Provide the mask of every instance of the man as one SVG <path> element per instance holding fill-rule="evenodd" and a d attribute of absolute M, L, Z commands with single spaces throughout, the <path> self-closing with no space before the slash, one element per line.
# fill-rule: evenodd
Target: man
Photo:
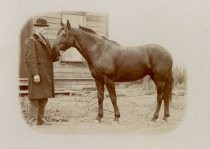
<path fill-rule="evenodd" d="M 29 86 L 28 84 L 29 91 L 28 95 L 29 99 L 28 122 L 31 125 L 40 125 L 44 124 L 49 125 L 50 123 L 45 120 L 44 117 L 45 108 L 48 100 L 48 98 L 54 97 L 54 83 L 53 66 L 53 62 L 59 59 L 57 59 L 60 54 L 59 52 L 57 53 L 53 51 L 52 50 L 48 40 L 44 37 L 45 34 L 47 30 L 48 25 L 46 20 L 44 19 L 38 18 L 33 26 L 35 27 L 35 33 L 25 41 L 25 62 L 27 67 L 29 71 Z"/>

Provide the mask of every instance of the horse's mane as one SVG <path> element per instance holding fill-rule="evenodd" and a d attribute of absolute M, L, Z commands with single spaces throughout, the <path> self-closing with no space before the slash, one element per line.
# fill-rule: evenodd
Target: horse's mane
<path fill-rule="evenodd" d="M 104 36 L 101 36 L 102 38 L 106 40 L 119 45 L 120 44 L 115 41 L 109 39 Z"/>
<path fill-rule="evenodd" d="M 79 25 L 79 29 L 80 29 L 87 32 L 92 33 L 97 35 L 97 33 L 93 30 L 89 28 L 85 27 Z"/>
<path fill-rule="evenodd" d="M 79 25 L 79 29 L 80 29 L 86 32 L 97 35 L 99 36 L 95 31 L 89 28 L 85 27 Z M 110 40 L 104 36 L 100 36 L 101 37 L 106 40 L 119 45 L 120 44 L 115 41 L 111 40 Z M 62 26 L 58 32 L 57 34 L 58 36 L 61 32 L 65 27 L 66 26 Z"/>
<path fill-rule="evenodd" d="M 89 28 L 81 26 L 79 26 L 79 30 L 80 29 L 87 32 L 92 33 L 96 35 L 98 35 L 95 31 Z M 106 40 L 116 44 L 120 44 L 115 41 L 111 40 L 110 40 L 104 36 L 99 36 Z"/>

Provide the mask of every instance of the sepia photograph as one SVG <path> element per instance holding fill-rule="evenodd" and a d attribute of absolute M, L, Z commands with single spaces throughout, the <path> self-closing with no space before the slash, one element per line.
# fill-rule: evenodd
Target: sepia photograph
<path fill-rule="evenodd" d="M 156 43 L 147 43 L 137 46 L 126 46 L 110 38 L 111 19 L 112 15 L 94 12 L 55 12 L 36 16 L 28 21 L 22 30 L 21 36 L 19 89 L 20 102 L 24 119 L 28 124 L 34 128 L 47 133 L 94 133 L 138 133 L 157 133 L 166 132 L 175 129 L 183 118 L 185 111 L 185 101 L 187 77 L 186 76 L 186 69 L 182 66 L 175 63 L 179 59 L 162 46 Z M 125 40 L 132 40 L 133 38 L 125 36 Z M 132 36 L 138 38 L 138 33 Z M 62 132 L 58 131 L 62 128 Z M 174 63 L 174 58 L 177 58 Z"/>
<path fill-rule="evenodd" d="M 0 42 L 2 47 L 0 61 L 1 69 L 0 83 L 2 105 L 0 109 L 2 116 L 0 123 L 1 148 L 15 149 L 52 148 L 101 148 L 159 148 L 163 149 L 172 148 L 201 148 L 208 149 L 209 145 L 208 141 L 210 136 L 209 101 L 210 96 L 209 87 L 210 80 L 209 49 L 210 26 L 209 13 L 210 3 L 206 0 L 196 1 L 136 0 L 118 0 L 114 1 L 78 0 L 43 1 L 35 0 L 30 1 L 20 0 L 16 2 L 6 1 L 1 2 L 1 12 L 2 24 Z"/>

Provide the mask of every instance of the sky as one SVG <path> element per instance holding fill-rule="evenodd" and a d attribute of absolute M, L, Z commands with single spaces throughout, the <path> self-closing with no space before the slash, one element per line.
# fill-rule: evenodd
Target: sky
<path fill-rule="evenodd" d="M 120 4 L 124 6 L 117 9 L 110 9 L 110 38 L 117 41 L 122 44 L 131 46 L 136 45 L 140 45 L 150 43 L 156 43 L 161 45 L 164 47 L 172 54 L 175 64 L 184 66 L 187 64 L 186 57 L 190 57 L 193 52 L 202 51 L 206 51 L 198 48 L 204 46 L 207 42 L 207 33 L 210 33 L 209 24 L 210 26 L 210 21 L 206 19 L 210 17 L 205 3 L 195 3 L 187 1 L 183 1 L 159 0 L 145 0 L 134 3 L 125 2 Z"/>

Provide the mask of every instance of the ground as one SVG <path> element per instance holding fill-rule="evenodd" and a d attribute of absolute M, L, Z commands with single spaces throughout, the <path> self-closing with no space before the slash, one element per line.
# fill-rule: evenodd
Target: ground
<path fill-rule="evenodd" d="M 181 87 L 176 87 L 173 91 L 173 95 L 172 102 L 170 106 L 170 116 L 167 122 L 162 120 L 163 116 L 163 104 L 160 111 L 159 119 L 155 122 L 152 122 L 151 119 L 154 113 L 156 105 L 156 93 L 153 91 L 149 92 L 145 92 L 137 85 L 133 85 L 125 86 L 119 85 L 115 88 L 117 88 L 118 105 L 121 115 L 120 119 L 120 123 L 113 123 L 114 116 L 113 109 L 108 93 L 105 90 L 104 109 L 104 116 L 101 123 L 96 122 L 95 119 L 97 115 L 98 107 L 97 100 L 96 91 L 87 91 L 83 90 L 75 91 L 73 95 L 68 96 L 64 95 L 58 95 L 54 98 L 49 99 L 46 109 L 46 119 L 53 124 L 50 126 L 34 126 L 31 128 L 43 133 L 54 134 L 153 134 L 166 133 L 175 129 L 182 121 L 184 117 L 185 111 L 185 90 Z M 27 104 L 28 100 L 26 95 L 25 97 L 21 97 L 21 104 L 23 115 L 27 120 Z"/>

